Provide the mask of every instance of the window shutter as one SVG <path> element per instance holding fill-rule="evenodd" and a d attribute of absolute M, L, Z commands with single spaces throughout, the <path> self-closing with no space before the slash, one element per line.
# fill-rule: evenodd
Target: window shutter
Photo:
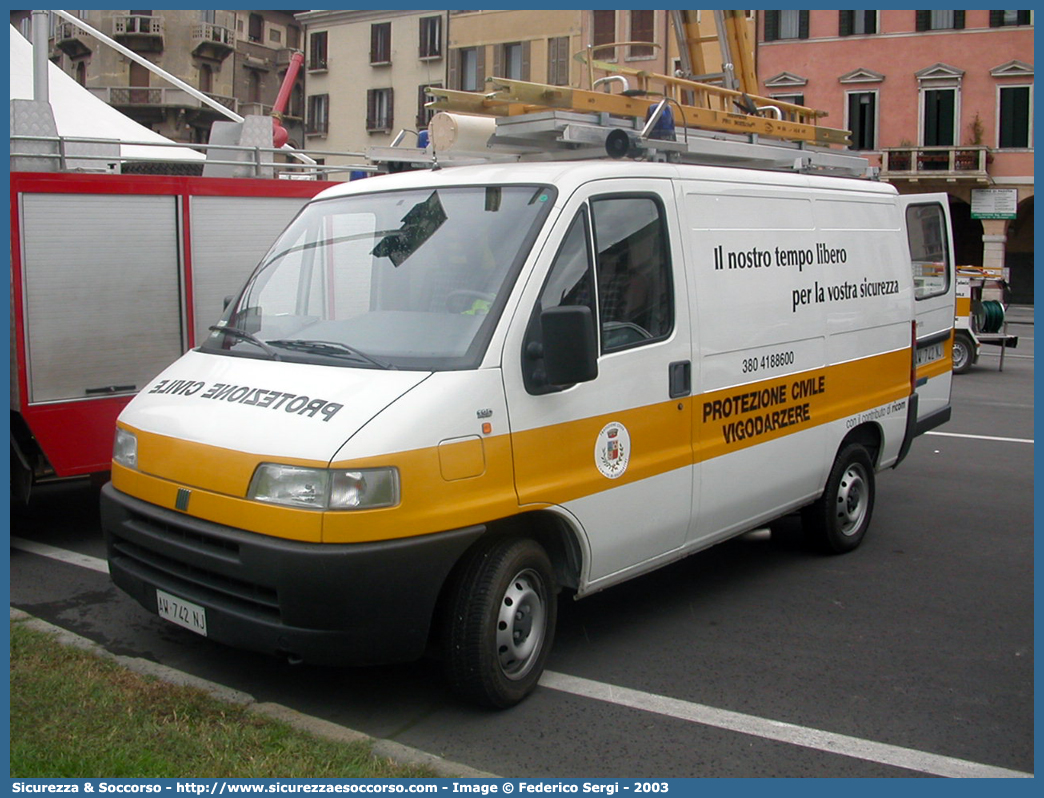
<path fill-rule="evenodd" d="M 531 78 L 530 66 L 531 62 L 531 42 L 527 40 L 522 43 L 522 63 L 521 68 L 522 80 L 529 81 Z"/>
<path fill-rule="evenodd" d="M 863 12 L 865 16 L 865 32 L 869 34 L 877 34 L 877 12 L 872 10 L 868 10 Z"/>
<path fill-rule="evenodd" d="M 367 104 L 366 127 L 367 130 L 372 130 L 375 126 L 375 90 L 367 90 Z"/>
<path fill-rule="evenodd" d="M 764 39 L 766 42 L 779 40 L 780 11 L 776 10 L 765 11 L 764 34 Z"/>
<path fill-rule="evenodd" d="M 809 10 L 801 10 L 799 13 L 799 32 L 798 37 L 801 39 L 809 39 Z"/>
<path fill-rule="evenodd" d="M 448 85 L 451 89 L 459 90 L 461 87 L 459 74 L 460 74 L 459 68 L 461 55 L 459 49 L 452 49 L 449 54 L 447 79 Z"/>
<path fill-rule="evenodd" d="M 991 28 L 1002 27 L 1004 23 L 1004 10 L 989 10 L 989 24 Z"/>
<path fill-rule="evenodd" d="M 476 78 L 477 90 L 481 92 L 485 90 L 484 82 L 486 78 L 485 53 L 486 49 L 483 45 L 476 48 Z"/>
<path fill-rule="evenodd" d="M 839 36 L 847 36 L 852 34 L 853 30 L 853 24 L 855 11 L 851 10 L 841 10 L 839 13 Z"/>
<path fill-rule="evenodd" d="M 965 10 L 954 10 L 954 29 L 960 30 L 965 28 Z"/>
<path fill-rule="evenodd" d="M 918 10 L 915 12 L 916 16 L 916 31 L 921 32 L 929 30 L 930 24 L 930 11 L 926 10 Z"/>
<path fill-rule="evenodd" d="M 493 75 L 499 77 L 504 77 L 504 55 L 505 45 L 494 45 Z"/>
<path fill-rule="evenodd" d="M 375 63 L 378 59 L 378 41 L 379 37 L 378 30 L 378 26 L 371 24 L 370 60 L 370 63 Z"/>
<path fill-rule="evenodd" d="M 394 129 L 394 89 L 389 88 L 386 90 L 387 102 L 387 118 L 385 128 L 389 130 Z"/>
<path fill-rule="evenodd" d="M 1018 10 L 1017 13 L 1017 25 L 1026 25 L 1030 24 L 1031 20 L 1031 10 Z"/>

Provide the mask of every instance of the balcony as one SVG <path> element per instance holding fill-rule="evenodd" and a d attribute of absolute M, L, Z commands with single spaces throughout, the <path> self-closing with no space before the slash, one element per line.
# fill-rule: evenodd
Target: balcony
<path fill-rule="evenodd" d="M 75 59 L 88 55 L 92 52 L 91 39 L 83 29 L 71 22 L 61 22 L 56 27 L 54 35 L 55 45 L 70 58 Z"/>
<path fill-rule="evenodd" d="M 161 87 L 92 87 L 88 90 L 97 97 L 112 106 L 121 109 L 153 107 L 158 108 L 170 107 L 175 108 L 197 108 L 212 111 L 211 107 L 182 89 Z M 211 99 L 232 111 L 236 111 L 238 101 L 233 97 L 208 94 Z"/>
<path fill-rule="evenodd" d="M 233 31 L 226 27 L 204 22 L 193 26 L 190 34 L 193 48 L 193 56 L 220 61 L 225 59 L 235 48 L 235 39 Z"/>
<path fill-rule="evenodd" d="M 113 19 L 113 37 L 120 43 L 137 52 L 159 52 L 163 50 L 164 44 L 164 18 L 159 16 L 131 15 L 115 15 Z"/>
<path fill-rule="evenodd" d="M 942 180 L 948 182 L 989 182 L 988 165 L 993 159 L 988 147 L 981 146 L 960 147 L 913 147 L 883 148 L 882 153 L 881 178 L 885 180 Z"/>

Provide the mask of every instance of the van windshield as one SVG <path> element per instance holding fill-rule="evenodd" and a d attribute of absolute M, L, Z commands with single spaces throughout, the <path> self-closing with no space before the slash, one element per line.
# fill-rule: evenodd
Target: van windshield
<path fill-rule="evenodd" d="M 307 206 L 276 242 L 200 349 L 206 352 L 353 367 L 443 370 L 477 367 L 515 279 L 554 200 L 554 189 L 542 186 L 467 186 L 364 194 L 319 201 Z"/>

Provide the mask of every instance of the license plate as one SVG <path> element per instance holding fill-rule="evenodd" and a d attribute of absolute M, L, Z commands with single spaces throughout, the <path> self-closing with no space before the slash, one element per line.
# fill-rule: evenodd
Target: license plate
<path fill-rule="evenodd" d="M 200 606 L 157 589 L 157 604 L 159 616 L 178 625 L 203 636 L 207 636 L 206 609 Z"/>
<path fill-rule="evenodd" d="M 938 343 L 917 350 L 916 359 L 916 364 L 919 366 L 942 359 L 944 348 L 942 343 Z"/>

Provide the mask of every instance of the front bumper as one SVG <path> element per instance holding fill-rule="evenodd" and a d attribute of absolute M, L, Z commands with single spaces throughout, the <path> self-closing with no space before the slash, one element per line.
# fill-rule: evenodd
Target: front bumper
<path fill-rule="evenodd" d="M 435 534 L 373 543 L 343 544 L 305 543 L 275 538 L 208 522 L 135 499 L 109 484 L 102 489 L 101 512 L 111 576 L 115 584 L 152 612 L 157 613 L 157 588 L 206 608 L 208 638 L 234 647 L 297 658 L 318 664 L 367 665 L 416 659 L 424 653 L 438 596 L 448 574 L 463 552 L 486 530 L 482 525 Z"/>

